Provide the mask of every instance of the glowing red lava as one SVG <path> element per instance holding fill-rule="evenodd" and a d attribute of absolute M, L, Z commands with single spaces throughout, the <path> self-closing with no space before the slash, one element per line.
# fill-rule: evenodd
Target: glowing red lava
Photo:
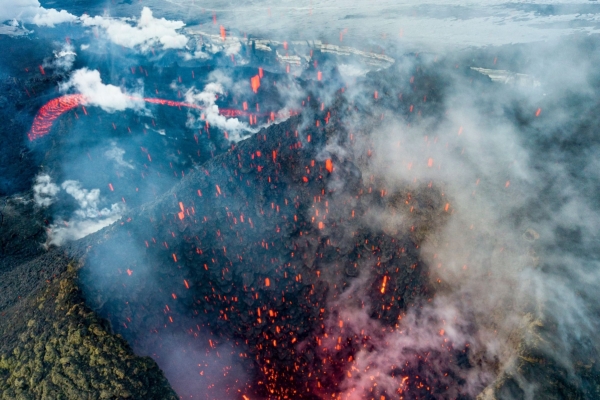
<path fill-rule="evenodd" d="M 79 94 L 73 95 L 66 95 L 52 100 L 45 104 L 37 113 L 31 128 L 28 134 L 29 139 L 32 141 L 47 134 L 50 130 L 53 123 L 59 116 L 68 111 L 81 105 L 84 101 L 84 96 Z"/>
<path fill-rule="evenodd" d="M 78 94 L 72 94 L 53 99 L 40 108 L 35 117 L 28 136 L 31 141 L 42 137 L 49 133 L 54 121 L 64 113 L 79 106 L 85 105 L 86 101 L 85 96 Z M 181 107 L 197 109 L 204 109 L 204 107 L 195 104 L 169 100 L 158 98 L 143 98 L 129 97 L 133 100 L 142 100 L 148 103 L 163 105 L 182 108 Z M 229 117 L 248 116 L 252 117 L 252 114 L 246 111 L 234 109 L 219 109 L 219 114 Z"/>

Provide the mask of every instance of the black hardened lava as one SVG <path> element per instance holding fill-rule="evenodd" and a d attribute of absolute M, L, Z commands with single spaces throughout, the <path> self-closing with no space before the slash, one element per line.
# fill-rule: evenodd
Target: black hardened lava
<path fill-rule="evenodd" d="M 318 154 L 334 129 L 324 124 L 301 130 L 302 117 L 295 117 L 283 123 L 267 128 L 204 165 L 163 196 L 123 218 L 121 222 L 81 241 L 78 251 L 87 252 L 81 276 L 89 305 L 111 321 L 114 330 L 132 343 L 151 348 L 162 345 L 163 332 L 184 331 L 192 339 L 198 337 L 197 348 L 217 348 L 224 343 L 233 344 L 251 377 L 245 391 L 267 398 L 319 398 L 337 393 L 348 363 L 359 349 L 368 348 L 371 338 L 340 329 L 340 343 L 333 354 L 320 343 L 329 335 L 328 321 L 335 320 L 335 310 L 327 308 L 325 300 L 340 297 L 359 276 L 368 280 L 371 318 L 392 329 L 408 307 L 433 295 L 427 281 L 427 268 L 419 259 L 419 247 L 408 231 L 392 236 L 381 230 L 365 227 L 363 217 L 368 207 L 387 202 L 376 188 L 363 181 L 360 171 L 352 162 L 332 158 L 333 170 Z M 444 390 L 446 382 L 415 383 L 414 395 Z M 427 367 L 425 362 L 411 367 L 411 374 Z M 430 188 L 429 199 L 436 199 L 437 192 Z M 335 179 L 344 183 L 335 187 L 329 183 Z M 419 194 L 405 201 L 417 202 Z M 435 208 L 441 210 L 443 206 L 438 199 Z"/>

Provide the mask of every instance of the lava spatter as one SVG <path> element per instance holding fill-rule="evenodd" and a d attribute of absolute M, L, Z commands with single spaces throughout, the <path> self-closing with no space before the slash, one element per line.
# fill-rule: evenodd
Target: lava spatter
<path fill-rule="evenodd" d="M 395 236 L 361 226 L 368 207 L 382 202 L 381 189 L 363 181 L 357 168 L 351 161 L 334 158 L 318 161 L 317 154 L 326 142 L 328 133 L 325 126 L 313 127 L 303 134 L 312 138 L 304 143 L 298 132 L 301 118 L 292 118 L 285 122 L 262 130 L 227 153 L 216 157 L 181 181 L 174 191 L 163 196 L 154 204 L 130 215 L 131 222 L 114 226 L 103 232 L 100 244 L 92 235 L 76 246 L 86 248 L 88 242 L 96 245 L 87 253 L 88 263 L 81 276 L 86 284 L 87 296 L 99 313 L 109 319 L 118 333 L 148 352 L 168 346 L 169 332 L 186 332 L 187 346 L 213 358 L 205 364 L 231 358 L 230 368 L 242 365 L 249 377 L 236 386 L 248 398 L 308 399 L 337 398 L 341 392 L 340 382 L 356 373 L 355 355 L 374 347 L 373 338 L 350 331 L 345 324 L 328 324 L 339 312 L 333 305 L 353 283 L 361 279 L 373 308 L 367 318 L 387 330 L 393 329 L 407 308 L 432 295 L 427 281 L 427 266 L 420 261 L 414 239 L 404 233 Z M 446 382 L 421 379 L 401 380 L 407 374 L 420 376 L 429 366 L 425 363 L 399 367 L 394 378 L 400 387 L 414 386 L 414 393 L 426 394 L 429 387 L 441 391 Z M 329 180 L 341 178 L 345 181 L 344 189 L 333 190 L 328 187 Z M 212 381 L 204 389 L 210 398 L 218 398 Z M 195 373 L 206 377 L 206 367 L 203 363 Z M 148 269 L 160 283 L 144 277 Z M 381 292 L 382 279 L 386 279 L 385 292 Z M 416 192 L 409 203 L 419 197 Z M 175 387 L 185 394 L 185 388 Z"/>

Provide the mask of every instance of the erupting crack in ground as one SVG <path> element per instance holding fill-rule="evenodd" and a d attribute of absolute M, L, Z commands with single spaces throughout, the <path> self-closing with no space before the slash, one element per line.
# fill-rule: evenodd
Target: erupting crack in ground
<path fill-rule="evenodd" d="M 69 94 L 50 100 L 40 108 L 35 117 L 28 135 L 29 140 L 33 141 L 47 135 L 50 131 L 55 120 L 65 113 L 82 105 L 83 112 L 87 113 L 85 106 L 87 102 L 85 96 L 78 94 Z M 252 113 L 242 110 L 230 108 L 220 109 L 219 114 L 230 118 L 243 116 L 255 121 L 257 117 L 268 116 L 271 121 L 277 118 L 285 117 L 296 114 L 295 112 L 279 113 L 281 112 L 259 113 Z M 205 107 L 195 104 L 159 98 L 143 98 L 128 96 L 129 99 L 135 101 L 143 101 L 147 103 L 163 105 L 180 108 L 189 108 L 201 110 L 205 110 Z"/>

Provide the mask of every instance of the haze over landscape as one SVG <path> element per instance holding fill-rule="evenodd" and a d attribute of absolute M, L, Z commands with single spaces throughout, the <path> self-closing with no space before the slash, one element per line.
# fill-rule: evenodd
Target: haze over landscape
<path fill-rule="evenodd" d="M 0 121 L 0 399 L 539 399 L 595 399 L 600 397 L 599 326 L 599 118 L 600 6 L 594 1 L 317 1 L 90 1 L 0 1 Z"/>

